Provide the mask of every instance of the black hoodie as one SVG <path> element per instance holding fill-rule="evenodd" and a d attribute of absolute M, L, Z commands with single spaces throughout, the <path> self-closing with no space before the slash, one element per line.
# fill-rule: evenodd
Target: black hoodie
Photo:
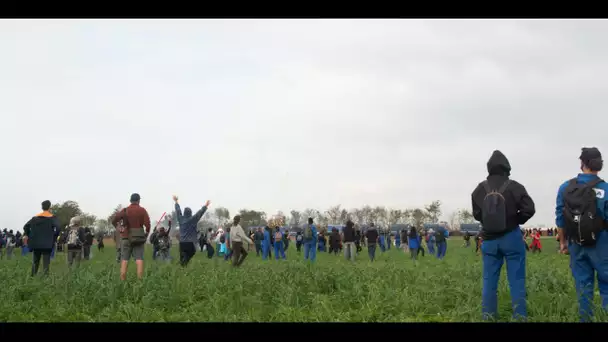
<path fill-rule="evenodd" d="M 527 192 L 524 186 L 513 180 L 512 180 L 503 194 L 505 200 L 507 223 L 507 230 L 501 233 L 489 234 L 482 229 L 482 236 L 484 240 L 491 240 L 496 239 L 516 229 L 521 225 L 525 224 L 535 213 L 535 206 L 533 201 Z M 491 189 L 498 189 L 509 179 L 511 167 L 507 158 L 501 152 L 497 150 L 491 156 L 487 164 L 488 174 L 487 180 Z M 474 218 L 483 224 L 482 219 L 482 206 L 486 193 L 482 181 L 472 193 L 472 210 Z"/>

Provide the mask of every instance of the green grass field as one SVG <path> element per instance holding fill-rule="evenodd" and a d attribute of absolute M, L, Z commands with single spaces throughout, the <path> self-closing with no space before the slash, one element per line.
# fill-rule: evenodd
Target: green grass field
<path fill-rule="evenodd" d="M 287 261 L 263 261 L 252 253 L 240 269 L 233 269 L 229 263 L 217 258 L 210 260 L 202 253 L 198 253 L 186 269 L 182 269 L 174 260 L 171 264 L 152 262 L 148 246 L 144 281 L 138 281 L 135 276 L 135 263 L 131 263 L 127 282 L 119 282 L 119 267 L 115 260 L 115 248 L 109 244 L 103 253 L 94 252 L 94 258 L 72 273 L 68 272 L 64 253 L 58 253 L 51 265 L 51 276 L 30 278 L 31 255 L 0 261 L 0 321 L 72 321 L 95 322 L 124 321 L 137 322 L 226 321 L 355 322 L 479 321 L 481 316 L 480 300 L 481 288 L 481 258 L 474 255 L 474 248 L 461 248 L 462 239 L 450 238 L 446 260 L 441 261 L 427 255 L 415 265 L 404 253 L 394 248 L 385 253 L 378 252 L 378 260 L 370 264 L 365 247 L 354 265 L 342 257 L 320 253 L 314 266 L 304 262 L 291 243 Z M 530 321 L 578 321 L 577 305 L 567 257 L 556 252 L 556 241 L 544 238 L 542 254 L 528 254 L 527 269 L 528 310 Z M 510 320 L 511 314 L 509 293 L 504 268 L 499 289 L 500 320 Z M 606 316 L 598 316 L 597 320 L 606 320 Z M 177 256 L 176 245 L 171 253 Z"/>

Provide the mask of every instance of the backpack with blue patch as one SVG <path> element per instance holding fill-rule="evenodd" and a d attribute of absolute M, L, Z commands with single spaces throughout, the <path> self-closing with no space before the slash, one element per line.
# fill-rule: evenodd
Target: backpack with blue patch
<path fill-rule="evenodd" d="M 510 183 L 510 180 L 506 180 L 505 182 L 498 190 L 491 189 L 487 180 L 483 182 L 483 186 L 486 192 L 483 202 L 482 209 L 482 222 L 484 231 L 491 233 L 503 233 L 508 229 L 507 225 L 506 208 L 506 201 L 504 195 L 503 195 Z"/>
<path fill-rule="evenodd" d="M 563 228 L 567 239 L 581 246 L 594 246 L 599 238 L 599 234 L 606 226 L 604 220 L 597 212 L 597 195 L 594 187 L 603 182 L 600 178 L 588 183 L 578 183 L 576 178 L 569 181 L 563 192 L 563 216 L 565 224 Z"/>
<path fill-rule="evenodd" d="M 309 224 L 305 226 L 303 232 L 303 237 L 304 241 L 309 242 L 313 240 L 313 236 L 312 225 Z"/>

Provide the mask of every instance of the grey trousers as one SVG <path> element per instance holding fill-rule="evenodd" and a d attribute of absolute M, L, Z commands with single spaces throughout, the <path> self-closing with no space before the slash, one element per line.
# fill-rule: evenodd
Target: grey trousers
<path fill-rule="evenodd" d="M 356 251 L 356 246 L 354 242 L 345 242 L 344 245 L 344 255 L 347 261 L 348 260 L 355 261 Z"/>
<path fill-rule="evenodd" d="M 78 249 L 76 250 L 68 250 L 67 254 L 67 258 L 68 266 L 71 268 L 75 261 L 76 263 L 76 267 L 78 267 L 79 266 L 82 259 L 83 250 L 82 249 Z"/>

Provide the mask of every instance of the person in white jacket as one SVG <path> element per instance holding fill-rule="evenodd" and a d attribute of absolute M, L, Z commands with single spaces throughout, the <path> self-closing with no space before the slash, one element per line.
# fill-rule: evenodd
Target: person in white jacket
<path fill-rule="evenodd" d="M 239 267 L 244 261 L 248 254 L 246 250 L 243 246 L 244 241 L 251 245 L 254 243 L 245 233 L 240 225 L 240 216 L 238 215 L 234 217 L 233 225 L 230 230 L 230 237 L 231 247 L 233 254 L 233 258 L 232 265 L 235 267 Z"/>

